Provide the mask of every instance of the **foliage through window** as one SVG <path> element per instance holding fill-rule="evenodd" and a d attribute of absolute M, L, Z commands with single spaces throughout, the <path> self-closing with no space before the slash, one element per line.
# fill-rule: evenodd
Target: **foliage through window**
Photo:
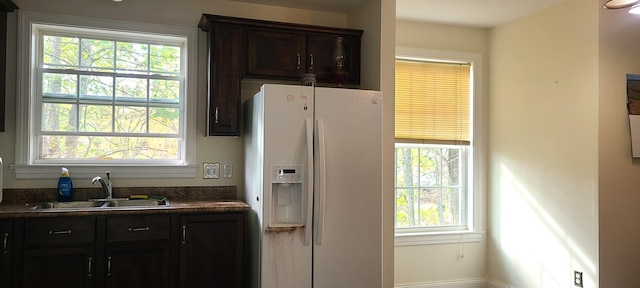
<path fill-rule="evenodd" d="M 466 63 L 433 61 L 409 59 L 396 59 L 396 117 L 395 176 L 396 214 L 395 221 L 396 233 L 413 232 L 457 231 L 469 230 L 469 223 L 471 182 L 469 178 L 471 164 L 469 155 L 471 139 L 470 127 L 471 111 L 471 63 Z"/>
<path fill-rule="evenodd" d="M 124 162 L 184 161 L 184 137 L 185 51 L 186 39 L 178 37 L 164 37 L 147 34 L 126 33 L 82 28 L 69 29 L 62 26 L 44 25 L 35 30 L 37 66 L 34 89 L 36 107 L 34 136 L 36 140 L 34 157 L 35 162 L 50 163 L 60 160 L 66 162 L 93 163 L 97 161 Z"/>

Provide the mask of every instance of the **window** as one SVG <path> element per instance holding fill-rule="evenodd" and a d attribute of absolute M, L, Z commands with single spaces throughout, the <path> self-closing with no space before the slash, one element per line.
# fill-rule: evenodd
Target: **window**
<path fill-rule="evenodd" d="M 474 85 L 479 78 L 480 57 L 476 55 L 416 50 L 399 47 L 396 62 L 395 130 L 396 145 L 395 150 L 395 216 L 396 245 L 414 245 L 421 244 L 478 241 L 482 235 L 481 198 L 483 185 L 478 172 L 482 161 L 478 154 L 480 143 L 479 126 L 474 119 L 480 119 L 477 103 L 480 89 Z"/>
<path fill-rule="evenodd" d="M 20 51 L 31 51 L 20 55 L 19 116 L 25 123 L 18 122 L 18 150 L 16 170 L 16 178 L 30 178 L 30 166 L 69 166 L 76 165 L 101 167 L 108 166 L 134 167 L 144 165 L 147 175 L 164 172 L 148 170 L 161 169 L 172 175 L 195 174 L 195 167 L 191 167 L 195 153 L 194 116 L 195 98 L 194 81 L 190 77 L 194 70 L 195 32 L 191 29 L 148 25 L 30 13 L 20 14 Z M 186 167 L 189 171 L 177 171 L 166 167 Z"/>

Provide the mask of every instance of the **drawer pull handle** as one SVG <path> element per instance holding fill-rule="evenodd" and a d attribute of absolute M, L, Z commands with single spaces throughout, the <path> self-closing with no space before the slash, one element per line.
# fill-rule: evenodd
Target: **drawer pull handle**
<path fill-rule="evenodd" d="M 297 65 L 296 69 L 299 70 L 300 70 L 301 60 L 301 58 L 300 53 L 298 53 L 296 54 L 297 58 Z"/>
<path fill-rule="evenodd" d="M 151 229 L 148 227 L 146 227 L 132 228 L 131 227 L 127 229 L 129 230 L 127 231 L 132 232 L 139 232 L 148 231 Z"/>
<path fill-rule="evenodd" d="M 182 228 L 182 244 L 186 244 L 186 227 L 187 229 L 186 225 L 183 225 Z"/>
<path fill-rule="evenodd" d="M 8 241 L 9 233 L 4 233 L 3 242 L 3 254 L 7 254 L 8 252 Z"/>
<path fill-rule="evenodd" d="M 89 257 L 88 260 L 88 277 L 92 277 L 92 259 L 93 261 L 92 257 Z"/>
<path fill-rule="evenodd" d="M 310 66 L 309 70 L 312 71 L 314 67 L 314 58 L 313 54 L 310 54 Z"/>
<path fill-rule="evenodd" d="M 106 259 L 108 260 L 107 263 L 107 276 L 111 276 L 111 256 L 110 256 Z"/>
<path fill-rule="evenodd" d="M 219 124 L 219 107 L 215 107 L 215 124 Z"/>
<path fill-rule="evenodd" d="M 49 235 L 64 235 L 71 234 L 72 232 L 72 230 L 62 230 L 60 231 L 49 231 Z"/>

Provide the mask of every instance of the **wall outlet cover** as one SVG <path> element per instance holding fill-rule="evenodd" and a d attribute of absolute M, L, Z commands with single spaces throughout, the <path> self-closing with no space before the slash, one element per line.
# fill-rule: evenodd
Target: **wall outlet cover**
<path fill-rule="evenodd" d="M 206 163 L 203 163 L 203 179 L 219 179 L 220 177 L 220 163 L 218 162 L 212 163 L 208 162 L 204 162 Z"/>

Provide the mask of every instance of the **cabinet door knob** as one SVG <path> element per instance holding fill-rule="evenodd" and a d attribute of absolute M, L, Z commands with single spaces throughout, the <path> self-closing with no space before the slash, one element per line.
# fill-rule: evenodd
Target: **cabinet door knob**
<path fill-rule="evenodd" d="M 9 233 L 4 233 L 3 242 L 3 254 L 7 254 L 8 252 L 8 241 Z"/>
<path fill-rule="evenodd" d="M 93 261 L 92 257 L 88 257 L 88 277 L 92 277 L 92 259 Z"/>
<path fill-rule="evenodd" d="M 50 235 L 65 235 L 72 234 L 72 230 L 68 229 L 70 230 L 53 231 L 51 230 L 47 233 Z"/>
<path fill-rule="evenodd" d="M 107 259 L 107 276 L 111 276 L 111 257 L 110 255 Z"/>
<path fill-rule="evenodd" d="M 183 225 L 182 228 L 182 244 L 186 244 L 186 227 L 187 229 L 186 225 Z"/>
<path fill-rule="evenodd" d="M 132 227 L 128 228 L 128 231 L 131 232 L 138 232 L 149 231 L 150 229 L 149 227 L 145 227 L 131 228 Z"/>

